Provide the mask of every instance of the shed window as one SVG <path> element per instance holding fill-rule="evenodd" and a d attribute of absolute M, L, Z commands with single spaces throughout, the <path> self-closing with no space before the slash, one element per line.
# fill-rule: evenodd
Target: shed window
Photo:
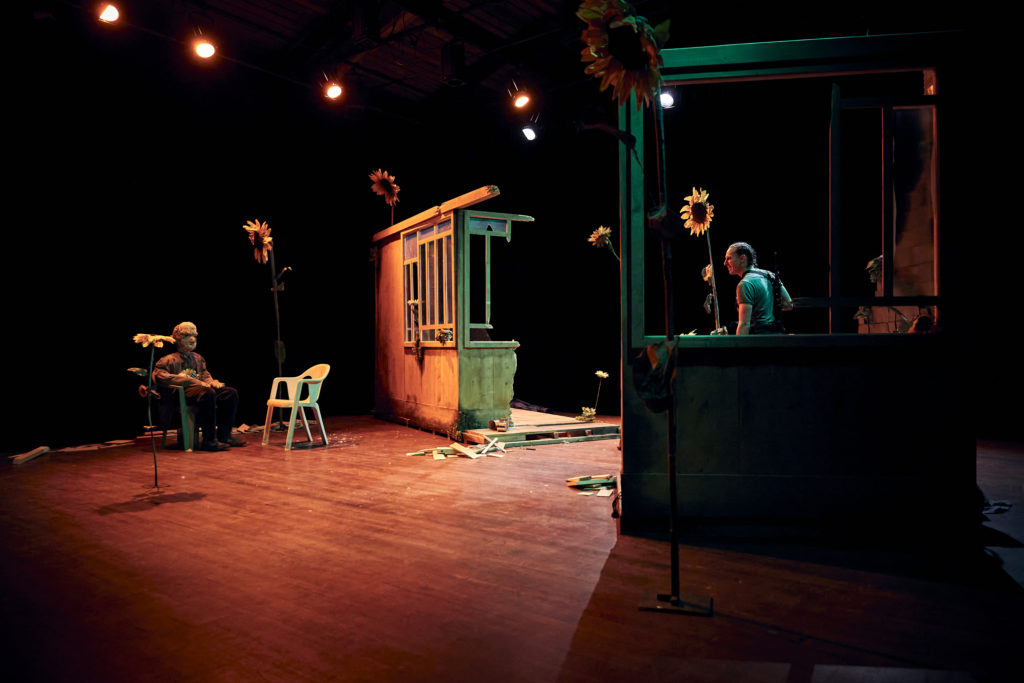
<path fill-rule="evenodd" d="M 406 305 L 404 341 L 408 342 L 452 340 L 454 335 L 453 326 L 453 238 L 452 223 L 450 219 L 403 235 L 404 290 Z"/>

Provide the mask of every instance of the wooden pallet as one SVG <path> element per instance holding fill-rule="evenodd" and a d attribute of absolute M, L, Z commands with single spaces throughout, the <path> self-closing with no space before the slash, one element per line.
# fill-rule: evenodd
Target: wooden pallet
<path fill-rule="evenodd" d="M 554 443 L 564 443 L 619 438 L 620 430 L 618 425 L 599 422 L 581 422 L 569 417 L 512 408 L 511 415 L 512 426 L 506 431 L 498 431 L 491 429 L 476 429 L 463 432 L 463 440 L 467 443 L 482 444 L 496 439 L 506 447 L 530 446 Z"/>

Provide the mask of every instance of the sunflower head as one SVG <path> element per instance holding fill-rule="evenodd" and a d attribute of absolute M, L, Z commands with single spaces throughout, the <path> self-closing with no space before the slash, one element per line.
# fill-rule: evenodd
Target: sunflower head
<path fill-rule="evenodd" d="M 627 100 L 631 92 L 636 92 L 638 109 L 642 103 L 650 104 L 661 80 L 660 68 L 663 64 L 660 47 L 667 39 L 668 21 L 653 29 L 645 18 L 637 15 L 632 5 L 621 0 L 584 0 L 576 15 L 588 25 L 581 37 L 585 45 L 581 53 L 583 62 L 588 64 L 584 72 L 601 80 L 601 91 L 613 87 L 612 93 L 620 105 Z"/>
<path fill-rule="evenodd" d="M 268 223 L 256 220 L 247 222 L 243 229 L 247 231 L 251 243 L 254 247 L 254 256 L 258 263 L 266 263 L 268 259 L 268 253 L 273 249 L 272 238 L 270 235 L 271 230 Z"/>
<path fill-rule="evenodd" d="M 687 203 L 680 211 L 680 215 L 684 222 L 685 228 L 689 229 L 692 236 L 699 236 L 707 230 L 714 215 L 713 213 L 714 207 L 707 201 L 709 196 L 708 192 L 694 187 L 691 195 L 685 198 Z"/>
<path fill-rule="evenodd" d="M 588 240 L 594 247 L 602 247 L 606 246 L 610 243 L 611 229 L 604 226 L 600 226 L 594 231 L 593 231 Z"/>
<path fill-rule="evenodd" d="M 596 376 L 601 379 L 604 379 L 609 377 L 608 373 L 604 371 L 599 370 L 595 372 Z"/>
<path fill-rule="evenodd" d="M 395 181 L 395 177 L 380 169 L 370 173 L 369 176 L 372 182 L 371 189 L 375 194 L 383 196 L 387 204 L 392 207 L 398 200 L 398 194 L 400 188 Z"/>

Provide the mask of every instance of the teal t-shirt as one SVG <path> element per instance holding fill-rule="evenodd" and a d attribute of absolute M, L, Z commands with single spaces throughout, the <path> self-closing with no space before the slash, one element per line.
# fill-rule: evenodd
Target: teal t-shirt
<path fill-rule="evenodd" d="M 774 295 L 770 273 L 756 268 L 747 271 L 737 286 L 737 304 L 752 304 L 752 312 L 750 324 L 751 333 L 763 333 L 776 331 L 774 312 Z"/>

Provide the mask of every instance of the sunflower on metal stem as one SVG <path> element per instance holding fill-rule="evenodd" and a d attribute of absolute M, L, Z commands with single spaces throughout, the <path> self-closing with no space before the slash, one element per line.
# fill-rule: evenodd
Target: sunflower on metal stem
<path fill-rule="evenodd" d="M 634 91 L 637 96 L 637 109 L 642 103 L 651 104 L 661 80 L 660 68 L 664 64 L 659 50 L 667 42 L 669 22 L 665 21 L 653 28 L 644 17 L 637 15 L 635 9 L 630 3 L 619 0 L 584 0 L 576 15 L 588 25 L 581 35 L 585 45 L 581 53 L 583 62 L 588 64 L 584 72 L 600 79 L 602 91 L 611 86 L 613 96 L 622 106 Z"/>
<path fill-rule="evenodd" d="M 372 180 L 371 190 L 376 194 L 384 197 L 386 204 L 391 207 L 391 223 L 394 224 L 394 206 L 398 201 L 398 194 L 400 188 L 395 181 L 395 177 L 380 169 L 370 173 L 368 177 Z"/>
<path fill-rule="evenodd" d="M 149 369 L 145 370 L 141 368 L 128 368 L 129 372 L 138 376 L 146 376 L 147 384 L 138 388 L 139 395 L 147 400 L 147 422 L 146 429 L 150 432 L 154 469 L 154 483 L 152 488 L 159 490 L 157 456 L 155 441 L 156 428 L 152 418 L 152 398 L 160 398 L 159 394 L 153 387 L 152 375 L 156 348 L 162 348 L 165 342 L 171 344 L 176 343 L 173 337 L 165 335 L 157 335 L 140 333 L 133 336 L 133 342 L 140 344 L 144 348 L 150 347 Z"/>
<path fill-rule="evenodd" d="M 685 197 L 686 203 L 680 211 L 680 217 L 684 223 L 684 227 L 690 230 L 690 235 L 699 237 L 702 233 L 706 236 L 710 263 L 702 271 L 702 278 L 712 287 L 712 292 L 709 298 L 714 304 L 715 323 L 715 330 L 712 334 L 719 334 L 721 330 L 716 280 L 713 266 L 714 258 L 710 238 L 710 224 L 714 216 L 714 206 L 708 202 L 709 194 L 705 189 L 693 187 L 691 195 Z M 704 305 L 706 311 L 710 312 L 708 299 Z"/>
<path fill-rule="evenodd" d="M 263 222 L 256 220 L 247 221 L 243 228 L 248 234 L 250 241 L 254 248 L 255 259 L 258 263 L 265 264 L 269 262 L 271 275 L 271 290 L 273 294 L 276 327 L 275 354 L 278 364 L 278 376 L 283 375 L 283 363 L 285 359 L 285 349 L 280 332 L 280 319 L 278 293 L 284 290 L 284 285 L 279 279 L 292 267 L 286 267 L 277 273 L 274 256 L 273 239 L 270 235 L 271 229 L 268 222 Z"/>

